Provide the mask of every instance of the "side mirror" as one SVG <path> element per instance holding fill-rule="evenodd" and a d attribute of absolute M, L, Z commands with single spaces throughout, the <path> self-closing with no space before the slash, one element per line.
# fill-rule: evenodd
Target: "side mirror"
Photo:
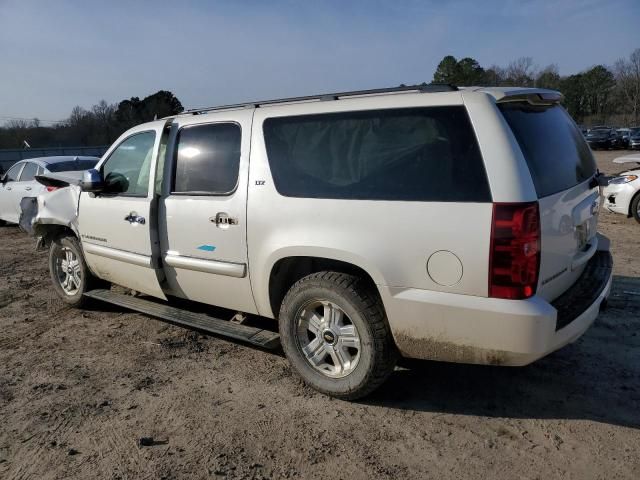
<path fill-rule="evenodd" d="M 104 190 L 105 186 L 104 180 L 101 172 L 95 169 L 91 169 L 84 172 L 83 177 L 79 184 L 81 190 L 85 192 L 92 192 L 96 193 Z"/>

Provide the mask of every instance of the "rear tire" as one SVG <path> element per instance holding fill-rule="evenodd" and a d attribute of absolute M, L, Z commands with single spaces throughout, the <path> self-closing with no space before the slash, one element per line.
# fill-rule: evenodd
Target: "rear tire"
<path fill-rule="evenodd" d="M 293 369 L 308 385 L 324 394 L 347 400 L 362 398 L 380 386 L 393 371 L 398 356 L 380 297 L 361 278 L 342 273 L 324 271 L 312 274 L 300 280 L 289 290 L 282 304 L 279 317 L 279 327 L 283 349 Z"/>
<path fill-rule="evenodd" d="M 70 236 L 65 236 L 53 240 L 50 246 L 49 261 L 50 276 L 56 293 L 60 299 L 72 307 L 79 308 L 87 305 L 90 301 L 83 293 L 93 289 L 108 286 L 108 283 L 95 277 L 87 267 L 80 244 L 76 237 Z"/>
<path fill-rule="evenodd" d="M 640 193 L 639 193 L 635 195 L 635 196 L 632 200 L 630 208 L 631 210 L 631 214 L 635 220 L 639 223 L 640 223 Z"/>

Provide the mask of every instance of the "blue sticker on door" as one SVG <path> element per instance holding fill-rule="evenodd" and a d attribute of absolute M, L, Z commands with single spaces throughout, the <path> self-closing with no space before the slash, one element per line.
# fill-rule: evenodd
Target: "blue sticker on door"
<path fill-rule="evenodd" d="M 213 252 L 216 248 L 215 246 L 211 245 L 202 245 L 196 248 L 199 250 L 210 252 Z"/>

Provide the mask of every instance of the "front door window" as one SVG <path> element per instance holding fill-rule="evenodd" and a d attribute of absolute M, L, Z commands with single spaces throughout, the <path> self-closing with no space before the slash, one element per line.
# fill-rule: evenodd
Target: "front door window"
<path fill-rule="evenodd" d="M 146 197 L 148 193 L 150 168 L 156 132 L 150 131 L 132 135 L 122 142 L 111 154 L 102 168 L 104 180 L 107 187 L 107 192 L 131 196 Z"/>

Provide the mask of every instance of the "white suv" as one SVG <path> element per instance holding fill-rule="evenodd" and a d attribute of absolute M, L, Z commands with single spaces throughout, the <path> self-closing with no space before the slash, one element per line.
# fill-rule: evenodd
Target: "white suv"
<path fill-rule="evenodd" d="M 23 223 L 50 248 L 50 270 L 56 291 L 67 303 L 79 306 L 89 297 L 113 302 L 175 322 L 272 348 L 280 341 L 293 368 L 310 385 L 326 394 L 351 399 L 363 396 L 381 384 L 392 371 L 398 356 L 480 364 L 525 365 L 577 339 L 593 323 L 610 290 L 612 262 L 606 239 L 596 233 L 599 195 L 596 165 L 579 129 L 559 104 L 560 94 L 549 90 L 428 86 L 345 93 L 204 109 L 137 126 L 121 136 L 80 186 L 60 189 L 24 208 Z M 163 300 L 178 297 L 229 309 L 236 322 L 223 321 L 141 298 L 121 295 L 104 288 L 108 281 Z M 249 315 L 277 319 L 280 335 L 242 322 Z"/>

